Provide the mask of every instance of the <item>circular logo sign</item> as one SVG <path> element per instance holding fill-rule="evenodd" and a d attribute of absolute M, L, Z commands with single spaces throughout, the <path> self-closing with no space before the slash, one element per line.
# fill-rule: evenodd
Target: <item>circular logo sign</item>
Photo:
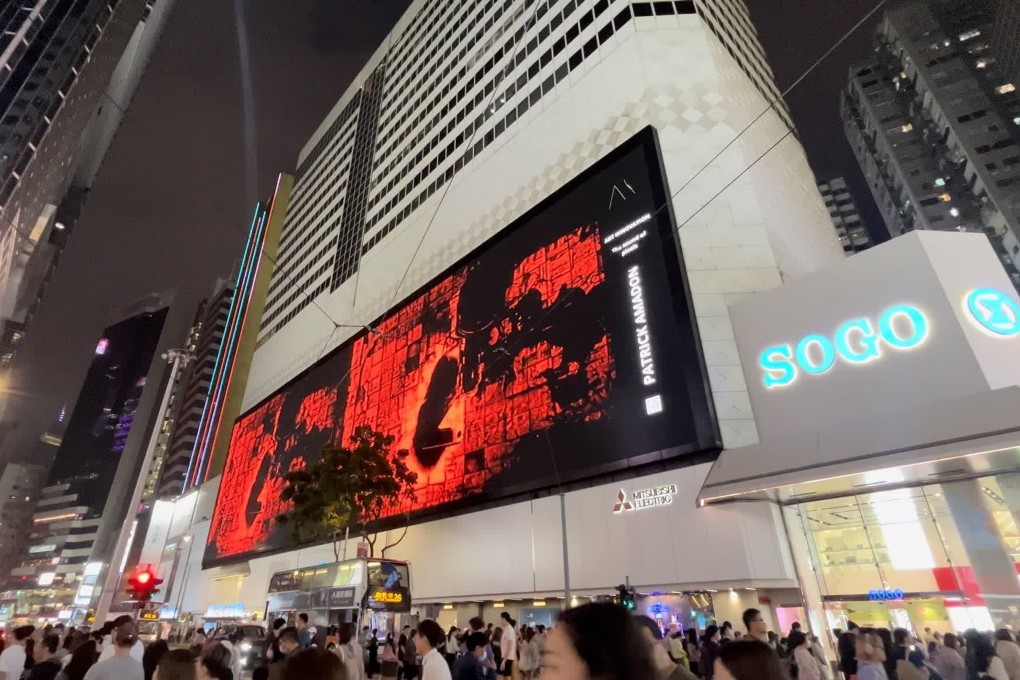
<path fill-rule="evenodd" d="M 1000 336 L 1012 336 L 1020 334 L 1020 305 L 1009 295 L 998 290 L 989 288 L 980 288 L 969 293 L 966 298 L 966 308 L 970 316 L 980 327 Z"/>

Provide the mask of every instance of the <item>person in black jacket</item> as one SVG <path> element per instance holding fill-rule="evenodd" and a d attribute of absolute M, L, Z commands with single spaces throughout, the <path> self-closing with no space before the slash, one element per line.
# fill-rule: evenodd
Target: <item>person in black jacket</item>
<path fill-rule="evenodd" d="M 487 668 L 483 660 L 486 656 L 487 636 L 481 632 L 474 632 L 466 635 L 465 644 L 468 652 L 457 658 L 452 668 L 452 680 L 489 680 L 494 677 L 494 668 Z"/>
<path fill-rule="evenodd" d="M 702 651 L 701 666 L 705 680 L 712 680 L 715 672 L 714 664 L 719 655 L 721 648 L 720 639 L 721 637 L 719 628 L 715 624 L 707 626 L 704 638 L 704 643 Z"/>
<path fill-rule="evenodd" d="M 59 636 L 55 634 L 47 634 L 36 646 L 34 652 L 35 662 L 28 674 L 28 680 L 53 680 L 62 669 L 62 665 L 55 655 L 59 644 Z"/>

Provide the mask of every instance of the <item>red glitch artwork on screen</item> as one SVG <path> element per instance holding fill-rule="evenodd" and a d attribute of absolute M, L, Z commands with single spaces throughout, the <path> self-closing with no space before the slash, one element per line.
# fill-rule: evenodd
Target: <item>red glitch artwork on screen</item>
<path fill-rule="evenodd" d="M 236 423 L 209 538 L 220 558 L 261 548 L 274 530 L 276 517 L 287 509 L 280 496 L 283 475 L 317 455 L 302 439 L 307 433 L 330 429 L 329 442 L 348 441 L 355 428 L 365 424 L 394 437 L 394 450 L 408 450 L 407 465 L 418 474 L 417 501 L 405 507 L 391 507 L 386 514 L 421 510 L 476 495 L 493 476 L 517 464 L 513 451 L 522 437 L 547 429 L 558 422 L 592 422 L 604 417 L 614 368 L 610 340 L 587 307 L 582 310 L 580 322 L 596 324 L 595 340 L 582 347 L 566 348 L 574 334 L 563 330 L 573 310 L 605 281 L 598 228 L 586 224 L 523 257 L 511 273 L 501 301 L 481 332 L 476 319 L 464 320 L 464 304 L 477 263 L 465 265 L 404 305 L 378 327 L 381 334 L 365 333 L 350 346 L 352 370 L 347 390 L 321 387 L 304 398 L 291 424 L 278 422 L 287 392 L 282 392 Z M 343 422 L 337 423 L 337 400 L 343 400 Z"/>

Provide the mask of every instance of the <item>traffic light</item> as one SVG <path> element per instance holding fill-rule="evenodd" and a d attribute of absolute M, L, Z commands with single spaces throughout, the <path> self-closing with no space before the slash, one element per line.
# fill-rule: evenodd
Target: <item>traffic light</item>
<path fill-rule="evenodd" d="M 149 564 L 147 566 L 138 570 L 129 578 L 127 592 L 130 599 L 139 602 L 146 602 L 150 601 L 154 593 L 163 580 L 157 577 Z"/>
<path fill-rule="evenodd" d="M 619 604 L 629 611 L 635 610 L 636 606 L 636 593 L 635 588 L 622 584 L 617 587 Z"/>

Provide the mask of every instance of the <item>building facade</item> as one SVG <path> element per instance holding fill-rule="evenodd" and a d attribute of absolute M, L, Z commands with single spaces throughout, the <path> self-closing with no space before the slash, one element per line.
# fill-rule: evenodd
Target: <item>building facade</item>
<path fill-rule="evenodd" d="M 862 220 L 858 205 L 844 177 L 832 177 L 827 179 L 818 181 L 818 187 L 824 202 L 829 211 L 829 215 L 845 253 L 852 254 L 868 248 L 872 245 L 872 239 L 867 226 Z"/>
<path fill-rule="evenodd" d="M 1020 125 L 1020 94 L 996 51 L 995 14 L 983 4 L 949 0 L 919 0 L 887 12 L 879 28 L 874 60 L 851 68 L 849 85 L 841 103 L 846 133 L 892 237 L 917 229 L 968 231 L 987 234 L 1014 281 L 1020 286 Z M 1009 40 L 1014 46 L 1020 38 L 1018 33 Z"/>
<path fill-rule="evenodd" d="M 401 326 L 430 305 L 439 326 L 456 322 L 514 336 L 512 325 L 486 324 L 473 300 L 498 307 L 502 289 L 493 281 L 464 288 L 459 315 L 440 311 L 462 277 L 501 271 L 503 253 L 526 234 L 551 238 L 568 224 L 607 228 L 617 218 L 591 219 L 596 212 L 646 209 L 627 228 L 669 218 L 670 231 L 663 243 L 678 241 L 684 258 L 669 292 L 690 311 L 692 366 L 705 364 L 706 419 L 726 448 L 758 439 L 730 328 L 728 304 L 844 257 L 742 1 L 649 3 L 620 0 L 521 0 L 502 3 L 414 2 L 301 152 L 291 195 L 239 422 L 212 518 L 194 523 L 194 540 L 206 544 L 206 568 L 189 579 L 181 599 L 184 610 L 199 613 L 218 608 L 261 612 L 272 573 L 334 560 L 331 545 L 248 555 L 271 516 L 277 486 L 253 495 L 243 475 L 263 480 L 294 458 L 312 455 L 342 423 L 329 408 L 344 392 L 350 418 L 385 390 L 367 368 L 379 361 L 381 375 L 397 369 L 410 376 L 401 391 L 437 365 L 442 349 L 430 336 L 400 347 L 400 339 L 436 335 L 432 321 L 416 329 Z M 424 603 L 534 599 L 563 591 L 565 569 L 579 597 L 595 595 L 624 581 L 668 591 L 721 590 L 720 611 L 747 604 L 755 588 L 793 589 L 796 579 L 783 544 L 754 542 L 782 531 L 780 517 L 766 504 L 702 513 L 692 502 L 716 447 L 707 447 L 698 456 L 640 471 L 618 468 L 625 482 L 586 477 L 564 494 L 565 520 L 557 497 L 545 497 L 414 524 L 387 556 L 414 562 L 414 595 Z M 502 465 L 497 441 L 484 449 L 450 456 L 441 464 L 465 484 L 429 483 L 421 495 L 444 500 Z M 627 159 L 636 138 L 654 136 L 662 196 L 643 205 Z M 613 513 L 620 497 L 659 486 L 677 489 L 661 510 Z M 493 544 L 501 551 L 479 570 L 476 553 L 495 517 L 512 531 Z M 653 395 L 626 403 L 651 418 L 671 402 Z M 701 563 L 679 553 L 693 534 L 712 544 Z M 528 267 L 570 250 L 550 243 L 519 262 Z M 447 446 L 467 447 L 440 427 L 416 438 L 418 448 L 435 435 Z M 635 444 L 616 439 L 604 452 L 616 462 Z M 585 193 L 622 166 L 630 169 L 601 193 Z M 262 458 L 248 460 L 240 453 L 254 440 L 266 443 Z M 430 479 L 443 476 L 426 453 L 416 463 Z M 480 436 L 481 415 L 464 421 L 464 439 Z M 489 337 L 466 329 L 449 337 L 454 344 Z M 227 506 L 246 510 L 244 528 L 220 510 Z M 686 536 L 664 541 L 662 526 L 685 526 Z M 380 547 L 402 538 L 400 527 L 380 535 Z M 505 305 L 537 300 L 507 291 Z M 589 352 L 590 381 L 603 365 Z M 667 286 L 647 266 L 648 285 Z M 566 523 L 570 557 L 564 554 L 561 521 Z M 443 545 L 444 560 L 435 559 L 435 545 Z M 431 280 L 419 297 L 405 298 Z M 627 288 L 640 297 L 640 281 Z"/>
<path fill-rule="evenodd" d="M 66 430 L 35 511 L 28 546 L 6 584 L 4 599 L 14 603 L 10 618 L 36 621 L 57 618 L 83 620 L 88 609 L 94 609 L 110 579 L 116 585 L 134 528 L 134 519 L 149 479 L 148 472 L 161 444 L 165 442 L 166 414 L 177 367 L 160 357 L 177 346 L 194 316 L 194 308 L 186 312 L 181 305 L 172 305 L 171 293 L 149 296 L 121 311 L 120 320 L 104 329 L 78 399 L 71 411 Z"/>
<path fill-rule="evenodd" d="M 43 465 L 15 463 L 7 463 L 0 478 L 0 566 L 6 574 L 17 564 L 18 557 L 25 543 L 25 538 L 32 526 L 32 514 L 46 476 L 46 469 Z"/>
<path fill-rule="evenodd" d="M 92 0 L 80 3 L 38 0 L 24 3 L 8 3 L 0 13 L 0 164 L 0 318 L 23 332 L 42 297 L 62 249 L 71 233 L 114 135 L 136 89 L 173 4 L 172 0 Z"/>
<path fill-rule="evenodd" d="M 175 406 L 165 461 L 162 466 L 156 491 L 158 498 L 170 498 L 181 495 L 194 449 L 196 437 L 223 339 L 234 291 L 224 280 L 216 282 L 212 295 L 202 303 L 184 349 L 195 356 L 182 375 L 181 395 Z"/>

